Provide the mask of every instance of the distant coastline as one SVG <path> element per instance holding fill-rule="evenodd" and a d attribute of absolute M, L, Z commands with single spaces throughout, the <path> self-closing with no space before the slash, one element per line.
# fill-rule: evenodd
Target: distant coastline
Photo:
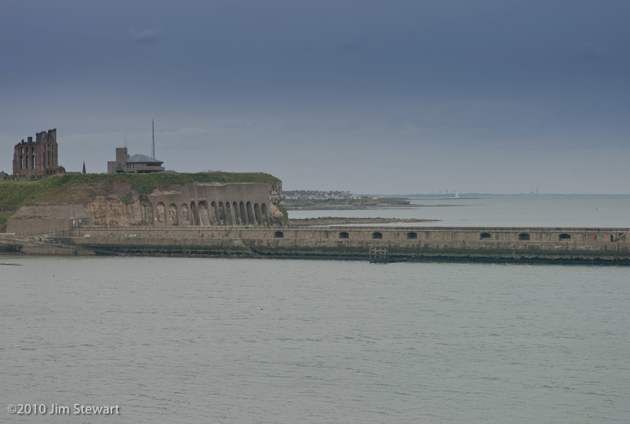
<path fill-rule="evenodd" d="M 433 219 L 418 219 L 412 218 L 408 219 L 390 218 L 360 218 L 338 217 L 320 217 L 316 218 L 308 218 L 290 219 L 290 226 L 310 226 L 333 225 L 355 225 L 359 224 L 363 225 L 374 224 L 409 223 L 434 222 L 440 221 Z"/>

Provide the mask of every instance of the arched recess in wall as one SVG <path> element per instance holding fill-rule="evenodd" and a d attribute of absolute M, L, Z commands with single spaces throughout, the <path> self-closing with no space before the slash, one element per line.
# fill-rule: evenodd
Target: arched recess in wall
<path fill-rule="evenodd" d="M 172 226 L 177 226 L 178 224 L 178 213 L 177 206 L 174 204 L 170 204 L 169 207 L 169 212 L 170 222 Z"/>
<path fill-rule="evenodd" d="M 217 225 L 218 221 L 217 216 L 218 215 L 217 210 L 217 206 L 215 201 L 212 201 L 209 207 L 209 215 L 210 225 Z"/>
<path fill-rule="evenodd" d="M 226 225 L 225 210 L 225 208 L 223 202 L 219 202 L 218 207 L 219 226 L 220 225 Z"/>
<path fill-rule="evenodd" d="M 191 202 L 190 210 L 191 218 L 191 224 L 194 225 L 200 225 L 199 223 L 199 219 L 198 210 L 196 205 L 195 202 Z"/>
<path fill-rule="evenodd" d="M 225 203 L 225 209 L 226 221 L 226 225 L 234 225 L 233 218 L 233 216 L 231 204 L 229 201 Z"/>
<path fill-rule="evenodd" d="M 246 206 L 248 222 L 249 225 L 255 225 L 256 223 L 255 219 L 255 215 L 253 207 L 250 201 L 247 201 Z"/>
<path fill-rule="evenodd" d="M 408 232 L 407 235 L 407 239 L 417 239 L 418 237 L 416 232 Z"/>
<path fill-rule="evenodd" d="M 279 231 L 276 231 L 274 234 L 274 238 L 283 238 L 284 236 L 283 232 Z"/>
<path fill-rule="evenodd" d="M 254 204 L 254 208 L 255 220 L 257 225 L 263 225 L 261 214 L 261 209 L 259 204 L 257 203 Z"/>
<path fill-rule="evenodd" d="M 242 200 L 239 205 L 239 207 L 241 222 L 242 225 L 247 225 L 248 223 L 247 215 L 244 202 Z"/>
<path fill-rule="evenodd" d="M 268 226 L 270 225 L 269 219 L 269 215 L 266 203 L 263 203 L 261 207 L 262 215 L 263 225 Z"/>
<path fill-rule="evenodd" d="M 190 219 L 189 208 L 187 204 L 182 204 L 180 208 L 180 210 L 182 226 L 186 226 L 190 225 Z"/>
<path fill-rule="evenodd" d="M 160 202 L 159 202 L 156 207 L 157 219 L 158 223 L 164 223 L 166 222 L 165 215 L 165 207 L 164 203 Z"/>
<path fill-rule="evenodd" d="M 241 224 L 240 215 L 238 204 L 237 202 L 233 202 L 232 205 L 232 209 L 234 220 L 234 225 L 239 225 Z"/>
<path fill-rule="evenodd" d="M 202 201 L 200 202 L 199 203 L 198 209 L 199 217 L 199 224 L 202 225 L 206 226 L 210 225 L 209 219 L 208 206 L 206 201 Z"/>
<path fill-rule="evenodd" d="M 525 241 L 530 240 L 530 234 L 526 233 L 520 233 L 518 236 L 518 240 L 521 241 Z"/>
<path fill-rule="evenodd" d="M 481 233 L 480 236 L 480 240 L 489 239 L 491 239 L 491 234 L 489 233 Z"/>
<path fill-rule="evenodd" d="M 571 236 L 568 234 L 564 234 L 564 233 L 559 235 L 559 240 L 562 241 L 567 241 L 571 239 Z"/>
<path fill-rule="evenodd" d="M 372 234 L 372 238 L 375 239 L 382 239 L 383 237 L 381 232 L 375 232 L 373 233 Z"/>
<path fill-rule="evenodd" d="M 349 239 L 349 233 L 347 232 L 340 232 L 339 234 L 339 238 L 342 239 Z"/>

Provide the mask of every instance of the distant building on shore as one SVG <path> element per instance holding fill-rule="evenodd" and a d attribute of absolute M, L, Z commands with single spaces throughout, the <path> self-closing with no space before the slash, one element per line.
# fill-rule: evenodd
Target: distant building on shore
<path fill-rule="evenodd" d="M 140 154 L 129 156 L 127 148 L 116 148 L 116 161 L 108 161 L 107 165 L 108 173 L 145 173 L 164 172 L 163 161 Z"/>
<path fill-rule="evenodd" d="M 56 129 L 52 129 L 47 132 L 44 131 L 36 134 L 36 138 L 35 143 L 32 137 L 28 137 L 26 142 L 23 140 L 14 147 L 13 168 L 13 177 L 43 177 L 65 173 L 65 167 L 58 165 L 58 145 L 56 139 Z"/>

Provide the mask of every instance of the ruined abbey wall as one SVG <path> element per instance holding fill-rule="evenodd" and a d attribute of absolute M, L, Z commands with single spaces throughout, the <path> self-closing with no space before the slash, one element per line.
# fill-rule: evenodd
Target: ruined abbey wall
<path fill-rule="evenodd" d="M 36 139 L 34 142 L 32 137 L 28 137 L 26 142 L 23 140 L 14 147 L 13 166 L 13 176 L 42 177 L 64 173 L 65 169 L 58 164 L 58 145 L 56 139 L 56 129 L 52 129 L 47 132 L 41 132 L 36 134 Z"/>

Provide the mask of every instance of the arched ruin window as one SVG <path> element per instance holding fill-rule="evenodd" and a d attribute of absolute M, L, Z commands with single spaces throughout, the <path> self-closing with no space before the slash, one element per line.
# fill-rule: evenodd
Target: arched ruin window
<path fill-rule="evenodd" d="M 407 239 L 417 239 L 418 237 L 417 238 L 417 233 L 415 232 L 408 232 L 407 235 Z"/>
<path fill-rule="evenodd" d="M 375 239 L 382 239 L 383 237 L 381 232 L 375 232 L 373 233 L 372 234 L 372 238 Z"/>
<path fill-rule="evenodd" d="M 569 240 L 571 239 L 571 235 L 564 233 L 559 235 L 559 239 L 560 241 L 565 240 Z"/>
<path fill-rule="evenodd" d="M 481 240 L 486 239 L 491 239 L 491 234 L 489 233 L 482 233 L 481 232 L 480 237 Z"/>
<path fill-rule="evenodd" d="M 521 241 L 531 240 L 530 239 L 530 235 L 527 233 L 521 233 L 518 235 L 518 239 Z"/>
<path fill-rule="evenodd" d="M 274 234 L 274 238 L 283 238 L 284 236 L 283 232 L 279 231 L 276 231 Z"/>
<path fill-rule="evenodd" d="M 349 233 L 347 232 L 340 232 L 339 234 L 339 238 L 342 239 L 349 239 Z"/>

